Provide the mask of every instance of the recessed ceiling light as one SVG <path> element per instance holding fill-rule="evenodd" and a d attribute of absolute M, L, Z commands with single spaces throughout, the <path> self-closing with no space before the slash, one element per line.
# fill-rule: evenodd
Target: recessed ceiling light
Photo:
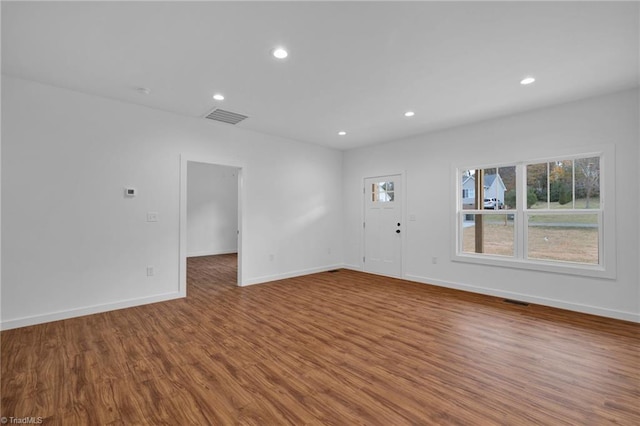
<path fill-rule="evenodd" d="M 346 131 L 340 131 L 339 130 L 338 135 L 342 136 L 346 135 Z"/>
<path fill-rule="evenodd" d="M 217 93 L 213 95 L 213 99 L 219 101 L 221 101 L 225 99 L 225 97 L 221 94 Z"/>
<path fill-rule="evenodd" d="M 528 85 L 534 82 L 535 82 L 535 78 L 531 77 L 527 77 L 523 79 L 520 82 L 521 85 Z"/>
<path fill-rule="evenodd" d="M 415 112 L 411 111 L 408 111 L 404 113 L 405 117 L 411 117 L 415 115 Z"/>
<path fill-rule="evenodd" d="M 139 92 L 138 93 L 145 95 L 149 95 L 151 91 L 149 88 L 143 87 L 139 87 L 135 89 Z"/>
<path fill-rule="evenodd" d="M 280 47 L 273 49 L 272 54 L 275 58 L 280 59 L 284 59 L 288 57 L 288 52 L 285 48 L 281 47 Z"/>

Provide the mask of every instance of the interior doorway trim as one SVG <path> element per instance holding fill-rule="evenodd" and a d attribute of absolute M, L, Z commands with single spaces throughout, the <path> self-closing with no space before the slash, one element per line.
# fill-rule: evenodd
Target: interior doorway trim
<path fill-rule="evenodd" d="M 179 292 L 181 297 L 186 297 L 187 289 L 187 193 L 188 165 L 190 162 L 207 164 L 218 166 L 232 167 L 238 170 L 238 245 L 238 268 L 237 285 L 240 286 L 244 285 L 243 278 L 243 245 L 244 237 L 243 230 L 244 224 L 242 207 L 244 203 L 243 177 L 244 165 L 233 162 L 220 159 L 203 156 L 180 154 L 180 191 L 179 232 Z"/>

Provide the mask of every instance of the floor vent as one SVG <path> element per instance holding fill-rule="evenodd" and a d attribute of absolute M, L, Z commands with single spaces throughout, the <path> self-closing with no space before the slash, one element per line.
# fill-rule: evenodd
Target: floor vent
<path fill-rule="evenodd" d="M 234 125 L 235 125 L 244 120 L 249 117 L 248 116 L 220 109 L 215 109 L 205 116 L 205 118 Z"/>
<path fill-rule="evenodd" d="M 506 303 L 522 306 L 529 306 L 529 303 L 521 301 L 510 299 L 504 299 L 503 301 Z"/>

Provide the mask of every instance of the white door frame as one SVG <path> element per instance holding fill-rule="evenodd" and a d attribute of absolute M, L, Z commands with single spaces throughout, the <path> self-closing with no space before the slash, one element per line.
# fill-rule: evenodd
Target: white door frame
<path fill-rule="evenodd" d="M 243 181 L 244 165 L 215 158 L 181 154 L 180 157 L 180 174 L 179 241 L 179 295 L 186 298 L 187 286 L 187 178 L 188 162 L 208 164 L 218 166 L 238 168 L 238 254 L 237 285 L 242 287 L 243 283 L 242 277 L 243 265 L 243 249 L 242 251 L 244 237 L 242 232 L 244 223 L 243 222 L 242 206 L 244 205 L 244 198 Z"/>
<path fill-rule="evenodd" d="M 384 177 L 388 176 L 399 175 L 402 183 L 400 194 L 401 196 L 401 206 L 402 212 L 401 216 L 403 225 L 402 228 L 403 236 L 401 242 L 401 273 L 400 278 L 405 278 L 405 258 L 407 239 L 407 207 L 407 195 L 406 176 L 405 171 L 380 173 L 362 177 L 361 182 L 363 188 L 361 202 L 361 219 L 360 223 L 364 223 L 366 216 L 366 187 L 365 182 L 367 179 Z M 365 267 L 365 262 L 362 261 L 366 252 L 365 228 L 361 227 L 361 252 L 360 259 L 361 269 L 364 273 Z"/>

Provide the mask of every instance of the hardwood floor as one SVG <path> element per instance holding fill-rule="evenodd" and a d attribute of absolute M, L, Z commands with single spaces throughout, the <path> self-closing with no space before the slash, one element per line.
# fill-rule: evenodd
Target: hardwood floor
<path fill-rule="evenodd" d="M 244 288 L 235 287 L 235 256 L 228 255 L 189 259 L 188 298 L 1 332 L 2 416 L 41 416 L 48 425 L 128 425 L 159 424 L 352 425 L 569 425 L 640 424 L 640 325 L 537 306 L 514 306 L 499 299 L 350 271 L 329 272 Z"/>

